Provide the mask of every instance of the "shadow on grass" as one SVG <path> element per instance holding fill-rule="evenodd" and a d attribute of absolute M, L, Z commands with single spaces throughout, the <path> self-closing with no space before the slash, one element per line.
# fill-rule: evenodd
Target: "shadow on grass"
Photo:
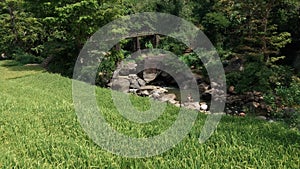
<path fill-rule="evenodd" d="M 26 75 L 19 76 L 8 78 L 6 79 L 8 80 L 12 80 L 24 78 L 33 76 L 36 74 L 28 74 Z"/>
<path fill-rule="evenodd" d="M 16 61 L 12 60 L 4 60 L 0 61 L 0 67 L 1 75 L 0 79 L 8 80 L 11 79 L 15 79 L 24 77 L 32 75 L 39 73 L 45 72 L 45 71 L 41 66 L 37 65 L 23 65 Z"/>
<path fill-rule="evenodd" d="M 0 66 L 7 68 L 8 68 L 9 71 L 43 71 L 44 69 L 38 64 L 30 64 L 24 65 L 14 60 L 5 60 L 0 62 L 1 63 Z"/>

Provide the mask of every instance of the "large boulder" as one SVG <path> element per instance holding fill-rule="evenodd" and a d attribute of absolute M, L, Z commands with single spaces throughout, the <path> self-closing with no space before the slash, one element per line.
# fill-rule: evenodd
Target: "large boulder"
<path fill-rule="evenodd" d="M 137 73 L 135 72 L 136 70 L 137 64 L 134 62 L 122 62 L 118 68 L 117 71 L 120 74 L 118 75 L 125 76 L 126 76 L 130 74 Z"/>
<path fill-rule="evenodd" d="M 139 78 L 137 80 L 139 85 L 141 86 L 145 86 L 146 84 L 146 83 L 143 79 Z"/>
<path fill-rule="evenodd" d="M 120 91 L 126 93 L 128 93 L 130 88 L 130 83 L 129 79 L 123 78 L 119 78 L 117 79 L 113 79 L 112 82 L 112 87 L 110 87 L 114 90 Z"/>
<path fill-rule="evenodd" d="M 128 77 L 130 84 L 130 88 L 133 89 L 139 89 L 140 87 L 140 85 L 138 81 L 139 77 L 135 74 L 129 74 Z"/>

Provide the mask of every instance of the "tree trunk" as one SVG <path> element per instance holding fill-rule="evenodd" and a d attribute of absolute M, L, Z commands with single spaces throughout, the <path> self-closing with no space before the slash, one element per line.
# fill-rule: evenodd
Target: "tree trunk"
<path fill-rule="evenodd" d="M 117 43 L 115 46 L 116 51 L 120 51 L 121 49 L 120 43 Z"/>
<path fill-rule="evenodd" d="M 267 37 L 268 29 L 268 21 L 269 17 L 272 7 L 272 5 L 270 4 L 268 4 L 265 15 L 263 16 L 263 20 L 262 24 L 263 28 L 262 45 L 262 54 L 263 52 L 265 62 L 268 63 L 270 59 L 269 58 L 268 47 Z"/>
<path fill-rule="evenodd" d="M 140 51 L 141 48 L 140 45 L 139 37 L 136 37 L 136 51 Z"/>
<path fill-rule="evenodd" d="M 158 48 L 160 41 L 160 36 L 156 34 L 155 36 L 154 34 L 154 48 Z"/>
<path fill-rule="evenodd" d="M 139 37 L 135 37 L 133 41 L 134 45 L 133 43 L 134 47 L 133 50 L 135 51 L 133 52 L 139 51 L 141 49 L 140 44 Z"/>
<path fill-rule="evenodd" d="M 51 55 L 49 56 L 43 60 L 42 64 L 40 65 L 47 70 L 48 67 L 51 62 L 54 58 L 54 57 L 55 56 Z"/>

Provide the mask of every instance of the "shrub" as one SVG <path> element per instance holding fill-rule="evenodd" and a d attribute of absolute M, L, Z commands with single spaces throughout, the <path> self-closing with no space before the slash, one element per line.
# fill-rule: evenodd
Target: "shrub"
<path fill-rule="evenodd" d="M 179 59 L 182 61 L 190 67 L 201 68 L 203 64 L 202 64 L 201 60 L 197 54 L 193 52 L 194 53 L 184 54 L 186 55 L 181 55 L 180 54 Z"/>
<path fill-rule="evenodd" d="M 278 65 L 269 66 L 261 62 L 251 62 L 246 64 L 244 70 L 240 72 L 231 72 L 227 74 L 227 81 L 228 85 L 231 85 L 236 87 L 236 91 L 240 93 L 248 91 L 260 91 L 266 93 L 267 93 L 279 86 L 286 86 L 290 83 L 292 75 L 292 71 L 289 67 L 285 66 L 276 66 Z"/>
<path fill-rule="evenodd" d="M 107 85 L 112 77 L 113 73 L 116 69 L 117 67 L 117 63 L 118 63 L 123 59 L 126 57 L 124 55 L 125 51 L 119 51 L 113 50 L 110 54 L 104 57 L 101 61 L 101 63 L 98 68 L 98 74 L 96 78 L 96 84 L 103 87 Z"/>
<path fill-rule="evenodd" d="M 287 86 L 277 86 L 274 91 L 267 94 L 266 94 L 264 98 L 266 102 L 272 109 L 271 116 L 280 120 L 284 121 L 292 127 L 296 127 L 300 130 L 300 79 L 294 76 L 295 77 L 292 77 L 291 83 Z"/>
<path fill-rule="evenodd" d="M 29 53 L 27 53 L 21 50 L 17 50 L 12 56 L 14 60 L 15 60 L 21 63 L 22 64 L 36 63 L 40 63 L 42 62 L 42 58 L 37 56 L 35 56 Z"/>

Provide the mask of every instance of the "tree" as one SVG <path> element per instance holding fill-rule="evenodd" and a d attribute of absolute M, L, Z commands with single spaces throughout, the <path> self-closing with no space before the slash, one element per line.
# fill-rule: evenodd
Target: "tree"
<path fill-rule="evenodd" d="M 270 58 L 271 55 L 275 56 L 279 54 L 280 49 L 284 47 L 287 44 L 291 42 L 291 34 L 288 32 L 277 32 L 277 24 L 272 23 L 271 16 L 272 12 L 276 6 L 280 4 L 281 1 L 275 0 L 251 0 L 247 1 L 240 1 L 236 4 L 236 8 L 240 11 L 244 19 L 243 23 L 237 28 L 241 30 L 238 35 L 242 38 L 241 45 L 236 49 L 238 49 L 237 53 L 245 56 L 256 57 L 260 60 L 268 64 L 272 61 Z"/>
<path fill-rule="evenodd" d="M 72 67 L 81 49 L 89 37 L 104 25 L 128 12 L 124 3 L 128 1 L 116 0 L 83 0 L 79 1 L 75 0 L 56 0 L 52 1 L 44 0 L 25 0 L 26 8 L 27 12 L 33 14 L 42 24 L 43 28 L 45 31 L 46 38 L 42 39 L 40 43 L 43 49 L 42 55 L 48 63 L 55 62 L 56 66 L 51 68 L 56 72 L 65 72 L 62 74 L 68 75 L 72 75 Z M 65 70 L 67 66 L 67 71 Z"/>
<path fill-rule="evenodd" d="M 44 36 L 42 25 L 37 18 L 36 18 L 30 13 L 26 12 L 25 6 L 25 2 L 22 0 L 2 0 L 0 3 L 0 22 L 1 26 L 0 31 L 0 36 L 2 37 L 0 40 L 0 48 L 8 53 L 12 53 L 16 50 L 21 50 L 25 52 L 34 53 L 36 54 L 40 52 L 39 48 L 39 44 L 40 38 Z"/>

